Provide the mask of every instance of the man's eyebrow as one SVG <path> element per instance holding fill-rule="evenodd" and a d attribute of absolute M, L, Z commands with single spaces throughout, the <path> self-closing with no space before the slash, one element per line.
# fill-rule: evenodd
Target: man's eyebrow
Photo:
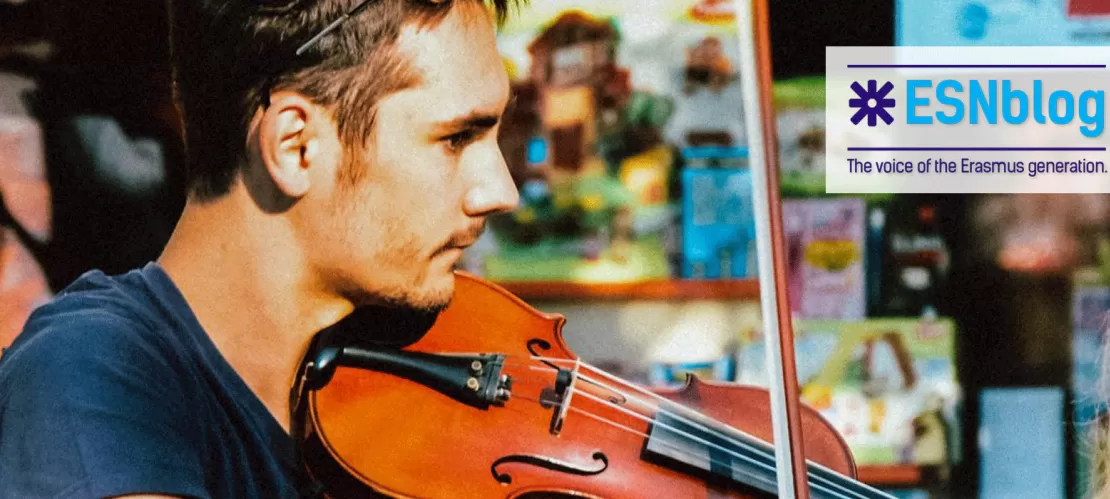
<path fill-rule="evenodd" d="M 446 121 L 440 122 L 435 125 L 437 129 L 452 129 L 477 128 L 482 129 L 494 127 L 500 120 L 500 114 L 481 111 L 475 111 L 466 115 Z"/>
<path fill-rule="evenodd" d="M 435 125 L 437 129 L 455 129 L 472 128 L 487 129 L 496 126 L 500 121 L 504 113 L 498 113 L 483 111 L 474 111 L 466 115 L 439 123 Z M 510 98 L 505 108 L 505 112 L 509 111 L 517 102 L 515 93 Z"/>

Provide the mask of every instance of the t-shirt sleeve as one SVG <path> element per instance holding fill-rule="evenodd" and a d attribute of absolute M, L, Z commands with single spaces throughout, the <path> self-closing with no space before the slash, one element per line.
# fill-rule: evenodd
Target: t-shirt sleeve
<path fill-rule="evenodd" d="M 205 492 L 201 432 L 184 393 L 179 371 L 159 348 L 143 338 L 143 327 L 112 315 L 90 317 L 82 313 L 78 318 L 53 321 L 10 351 L 0 364 L 0 498 L 98 498 L 137 493 L 149 493 L 206 498 Z"/>

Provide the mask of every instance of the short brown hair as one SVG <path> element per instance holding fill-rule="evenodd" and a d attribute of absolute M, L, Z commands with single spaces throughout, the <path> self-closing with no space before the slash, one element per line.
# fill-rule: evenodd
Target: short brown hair
<path fill-rule="evenodd" d="M 249 121 L 268 96 L 267 88 L 295 90 L 334 112 L 341 140 L 348 149 L 362 145 L 373 129 L 375 105 L 385 96 L 418 83 L 419 77 L 394 48 L 402 27 L 410 22 L 435 25 L 445 17 L 456 1 L 488 2 L 496 11 L 498 25 L 504 23 L 511 0 L 373 0 L 367 8 L 297 57 L 296 49 L 357 5 L 362 0 L 170 0 L 171 37 L 176 99 L 184 120 L 187 157 L 186 166 L 189 194 L 205 200 L 227 194 L 242 161 Z"/>

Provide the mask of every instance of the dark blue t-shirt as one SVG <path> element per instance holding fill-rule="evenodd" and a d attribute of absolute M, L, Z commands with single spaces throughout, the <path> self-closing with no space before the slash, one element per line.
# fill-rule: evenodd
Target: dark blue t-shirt
<path fill-rule="evenodd" d="M 97 271 L 87 273 L 32 314 L 24 330 L 0 360 L 0 498 L 94 498 L 135 493 L 156 493 L 203 498 L 295 498 L 293 440 L 216 349 L 170 278 L 155 262 L 141 268 L 116 277 Z"/>

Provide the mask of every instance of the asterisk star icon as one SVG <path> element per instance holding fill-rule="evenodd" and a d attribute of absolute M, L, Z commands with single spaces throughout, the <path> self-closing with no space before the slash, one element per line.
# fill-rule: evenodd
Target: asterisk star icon
<path fill-rule="evenodd" d="M 869 128 L 877 126 L 877 118 L 881 118 L 888 125 L 892 123 L 894 119 L 886 110 L 895 106 L 895 100 L 886 96 L 894 87 L 892 83 L 888 81 L 882 87 L 877 89 L 877 80 L 869 80 L 867 90 L 858 82 L 853 82 L 851 87 L 858 97 L 849 100 L 849 107 L 860 109 L 851 117 L 852 124 L 858 124 L 863 118 L 867 116 Z"/>

